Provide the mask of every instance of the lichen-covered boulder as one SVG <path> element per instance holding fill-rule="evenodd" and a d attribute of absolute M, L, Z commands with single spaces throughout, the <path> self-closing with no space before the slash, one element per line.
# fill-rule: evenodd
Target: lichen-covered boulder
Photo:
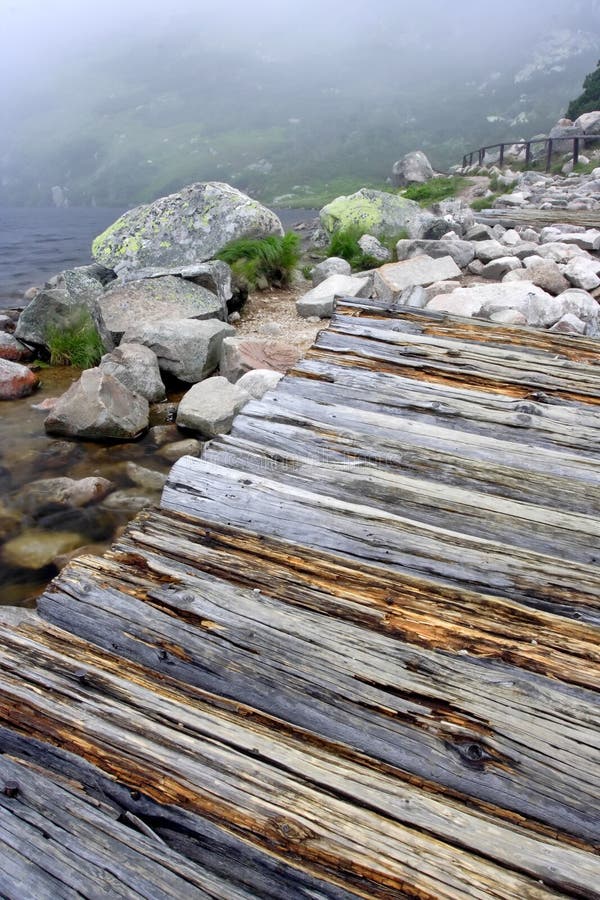
<path fill-rule="evenodd" d="M 351 195 L 338 197 L 320 211 L 320 221 L 326 232 L 331 235 L 336 231 L 357 227 L 363 228 L 365 233 L 378 237 L 397 235 L 405 228 L 411 237 L 419 237 L 423 226 L 424 218 L 431 219 L 431 214 L 424 214 L 418 203 L 394 194 L 365 188 Z"/>
<path fill-rule="evenodd" d="M 148 268 L 170 268 L 195 264 L 211 259 L 232 240 L 243 238 L 260 238 L 272 235 L 283 235 L 283 228 L 279 219 L 273 212 L 228 184 L 216 182 L 191 184 L 179 192 L 138 207 L 124 214 L 93 242 L 92 255 L 97 261 L 114 269 L 120 276 L 131 271 Z"/>

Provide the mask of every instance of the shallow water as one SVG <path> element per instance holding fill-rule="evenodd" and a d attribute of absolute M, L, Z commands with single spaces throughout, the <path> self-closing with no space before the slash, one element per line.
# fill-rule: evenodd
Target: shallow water
<path fill-rule="evenodd" d="M 41 374 L 41 387 L 34 395 L 17 401 L 5 401 L 0 406 L 0 605 L 34 605 L 36 597 L 58 570 L 53 565 L 37 570 L 11 567 L 3 558 L 1 532 L 2 510 L 18 514 L 18 526 L 4 537 L 7 541 L 31 530 L 46 532 L 75 532 L 79 537 L 79 546 L 109 545 L 118 529 L 133 517 L 133 513 L 107 509 L 100 503 L 77 509 L 48 509 L 26 515 L 18 508 L 19 490 L 34 480 L 67 475 L 75 479 L 95 475 L 107 478 L 119 489 L 137 490 L 125 473 L 126 461 L 131 460 L 145 467 L 167 473 L 171 465 L 158 455 L 156 446 L 148 436 L 131 443 L 115 444 L 65 440 L 45 434 L 43 424 L 46 412 L 31 408 L 42 400 L 62 394 L 79 375 L 78 370 L 64 367 L 42 369 Z M 160 494 L 138 489 L 140 495 L 149 496 L 156 503 Z M 187 437 L 182 434 L 174 440 Z"/>

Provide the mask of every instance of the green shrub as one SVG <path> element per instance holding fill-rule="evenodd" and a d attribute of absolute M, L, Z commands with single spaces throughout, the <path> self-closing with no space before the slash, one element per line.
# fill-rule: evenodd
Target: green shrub
<path fill-rule="evenodd" d="M 287 286 L 300 258 L 300 239 L 294 232 L 288 232 L 284 237 L 270 236 L 263 239 L 239 239 L 230 243 L 216 257 L 230 265 L 234 274 L 252 290 L 263 281 L 279 287 Z"/>
<path fill-rule="evenodd" d="M 595 111 L 600 107 L 600 60 L 597 68 L 586 76 L 583 83 L 583 91 L 581 95 L 570 103 L 567 112 L 567 117 L 574 120 L 584 113 Z"/>
<path fill-rule="evenodd" d="M 467 179 L 459 177 L 450 176 L 448 177 L 433 178 L 427 182 L 422 184 L 414 184 L 405 189 L 401 194 L 406 198 L 418 202 L 421 206 L 426 207 L 443 200 L 454 197 L 461 190 L 469 184 Z"/>
<path fill-rule="evenodd" d="M 46 340 L 50 355 L 50 363 L 57 366 L 66 365 L 71 365 L 81 369 L 86 369 L 96 366 L 105 351 L 102 341 L 90 314 L 86 311 L 80 315 L 77 319 L 63 327 L 53 325 L 48 328 L 46 335 Z"/>
<path fill-rule="evenodd" d="M 335 231 L 332 235 L 326 252 L 328 256 L 340 257 L 346 260 L 354 270 L 363 270 L 378 267 L 382 265 L 381 261 L 364 253 L 358 243 L 361 237 L 368 232 L 360 226 L 354 226 L 348 228 Z M 407 230 L 403 228 L 399 233 L 378 238 L 381 244 L 389 250 L 392 255 L 392 259 L 395 259 L 395 249 L 398 241 L 409 237 Z"/>

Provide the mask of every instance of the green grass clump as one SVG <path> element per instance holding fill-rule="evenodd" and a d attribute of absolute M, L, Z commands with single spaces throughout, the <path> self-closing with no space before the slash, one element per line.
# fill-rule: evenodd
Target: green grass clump
<path fill-rule="evenodd" d="M 230 243 L 216 257 L 230 265 L 235 276 L 244 282 L 252 290 L 263 282 L 280 287 L 287 286 L 300 258 L 300 239 L 295 233 L 289 232 L 282 237 L 272 236 L 262 239 L 239 239 Z"/>
<path fill-rule="evenodd" d="M 477 211 L 481 211 L 492 207 L 494 201 L 502 194 L 496 193 L 486 197 L 484 197 L 473 200 L 470 205 L 472 210 Z"/>
<path fill-rule="evenodd" d="M 469 184 L 468 179 L 452 176 L 447 177 L 433 178 L 427 182 L 422 184 L 414 184 L 405 189 L 401 194 L 406 198 L 418 202 L 421 206 L 426 207 L 443 200 L 455 197 L 457 193 Z"/>
<path fill-rule="evenodd" d="M 105 351 L 104 346 L 89 312 L 85 312 L 70 324 L 62 327 L 53 325 L 48 328 L 46 335 L 46 341 L 50 355 L 50 364 L 57 366 L 71 365 L 81 369 L 91 368 L 97 365 Z"/>
<path fill-rule="evenodd" d="M 332 234 L 326 253 L 328 257 L 334 256 L 342 258 L 349 262 L 353 270 L 359 271 L 378 267 L 382 265 L 381 261 L 364 253 L 358 243 L 361 237 L 367 233 L 360 225 L 336 231 Z M 381 244 L 389 250 L 394 260 L 396 245 L 399 240 L 409 238 L 408 232 L 404 229 L 396 234 L 377 238 Z"/>

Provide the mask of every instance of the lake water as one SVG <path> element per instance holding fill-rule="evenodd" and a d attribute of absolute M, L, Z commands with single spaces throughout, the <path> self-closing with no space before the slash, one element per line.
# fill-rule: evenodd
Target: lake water
<path fill-rule="evenodd" d="M 90 247 L 93 239 L 120 216 L 124 210 L 105 208 L 0 208 L 0 309 L 21 305 L 23 293 L 32 285 L 41 285 L 50 277 L 67 268 L 91 263 Z M 308 221 L 316 216 L 316 210 L 300 210 L 278 209 L 277 213 L 286 229 L 298 222 Z"/>

